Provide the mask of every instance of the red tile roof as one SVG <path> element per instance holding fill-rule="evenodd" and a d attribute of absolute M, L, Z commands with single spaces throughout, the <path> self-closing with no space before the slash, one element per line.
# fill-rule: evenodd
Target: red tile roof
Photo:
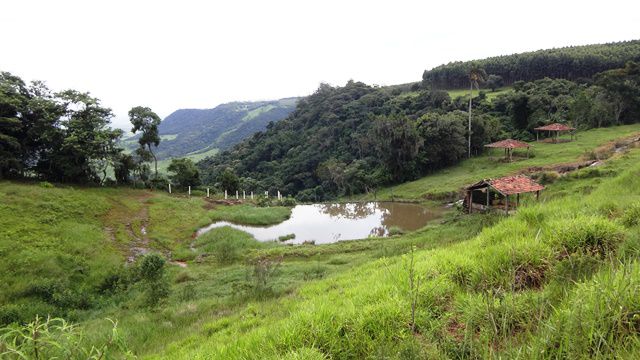
<path fill-rule="evenodd" d="M 534 192 L 539 191 L 544 189 L 544 186 L 537 183 L 530 178 L 526 176 L 522 175 L 512 176 L 500 178 L 498 179 L 488 180 L 489 185 L 504 195 L 509 195 L 521 193 Z"/>
<path fill-rule="evenodd" d="M 496 148 L 507 148 L 511 149 L 516 148 L 527 148 L 531 146 L 531 145 L 525 142 L 520 141 L 511 139 L 507 139 L 505 140 L 500 141 L 486 145 L 485 146 L 485 147 Z"/>
<path fill-rule="evenodd" d="M 568 131 L 575 130 L 575 128 L 562 124 L 558 123 L 554 123 L 552 124 L 547 125 L 540 127 L 534 128 L 534 130 L 549 131 Z"/>

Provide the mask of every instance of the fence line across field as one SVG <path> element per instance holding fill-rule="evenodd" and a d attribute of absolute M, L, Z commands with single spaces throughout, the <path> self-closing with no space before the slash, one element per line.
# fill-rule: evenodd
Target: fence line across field
<path fill-rule="evenodd" d="M 278 190 L 276 195 L 278 200 L 282 200 L 284 197 L 280 191 Z M 211 197 L 210 187 L 206 187 L 206 197 L 209 198 Z M 242 190 L 242 199 L 246 201 L 247 195 L 246 190 Z M 168 193 L 172 195 L 172 184 L 168 182 Z M 224 189 L 224 199 L 227 200 L 229 196 L 228 191 Z M 254 192 L 250 190 L 249 196 L 251 200 L 254 200 Z M 190 197 L 192 193 L 191 186 L 188 186 L 188 194 Z M 235 198 L 239 201 L 239 192 L 240 191 L 236 190 Z M 269 192 L 265 190 L 264 195 L 267 199 L 269 196 Z"/>

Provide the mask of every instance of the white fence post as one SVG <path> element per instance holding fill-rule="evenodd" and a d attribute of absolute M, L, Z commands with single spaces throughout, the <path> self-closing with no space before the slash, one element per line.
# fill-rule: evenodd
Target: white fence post
<path fill-rule="evenodd" d="M 228 197 L 227 190 L 226 189 L 224 195 L 225 201 Z"/>
<path fill-rule="evenodd" d="M 243 199 L 246 199 L 246 193 L 244 189 L 243 192 Z"/>
<path fill-rule="evenodd" d="M 268 191 L 265 191 L 265 197 L 268 198 L 269 196 Z"/>
<path fill-rule="evenodd" d="M 279 190 L 278 189 L 277 194 L 278 200 L 281 200 L 281 194 Z"/>
<path fill-rule="evenodd" d="M 251 191 L 251 200 L 255 199 L 254 198 L 253 191 Z"/>
<path fill-rule="evenodd" d="M 188 186 L 188 195 L 191 196 L 191 186 Z"/>
<path fill-rule="evenodd" d="M 208 187 L 207 189 L 207 198 L 211 197 L 210 196 L 210 192 Z"/>
<path fill-rule="evenodd" d="M 172 192 L 171 187 L 171 183 L 168 184 L 169 188 L 169 194 L 173 193 Z"/>
<path fill-rule="evenodd" d="M 236 200 L 239 199 L 239 193 L 237 189 L 236 192 Z"/>

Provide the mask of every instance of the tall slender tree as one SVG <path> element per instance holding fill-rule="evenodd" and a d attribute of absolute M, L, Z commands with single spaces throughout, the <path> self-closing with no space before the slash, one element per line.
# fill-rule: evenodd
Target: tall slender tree
<path fill-rule="evenodd" d="M 472 64 L 472 65 L 469 71 L 470 93 L 469 95 L 468 118 L 468 157 L 471 158 L 471 136 L 472 112 L 472 108 L 473 90 L 474 86 L 479 90 L 479 83 L 485 80 L 487 76 L 485 70 L 480 67 L 476 64 Z"/>
<path fill-rule="evenodd" d="M 142 134 L 138 142 L 143 149 L 146 147 L 148 151 L 154 159 L 155 169 L 155 177 L 158 178 L 157 158 L 153 151 L 151 146 L 153 145 L 157 147 L 161 140 L 158 131 L 158 126 L 161 121 L 160 117 L 148 107 L 137 106 L 131 109 L 128 114 L 129 114 L 130 120 L 133 125 L 132 131 L 135 135 L 139 130 Z"/>

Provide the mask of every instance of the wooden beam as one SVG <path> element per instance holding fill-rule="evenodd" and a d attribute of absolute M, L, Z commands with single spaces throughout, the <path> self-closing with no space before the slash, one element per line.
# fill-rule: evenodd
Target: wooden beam
<path fill-rule="evenodd" d="M 505 208 L 505 212 L 508 216 L 509 206 L 509 197 L 507 194 L 506 197 Z"/>

